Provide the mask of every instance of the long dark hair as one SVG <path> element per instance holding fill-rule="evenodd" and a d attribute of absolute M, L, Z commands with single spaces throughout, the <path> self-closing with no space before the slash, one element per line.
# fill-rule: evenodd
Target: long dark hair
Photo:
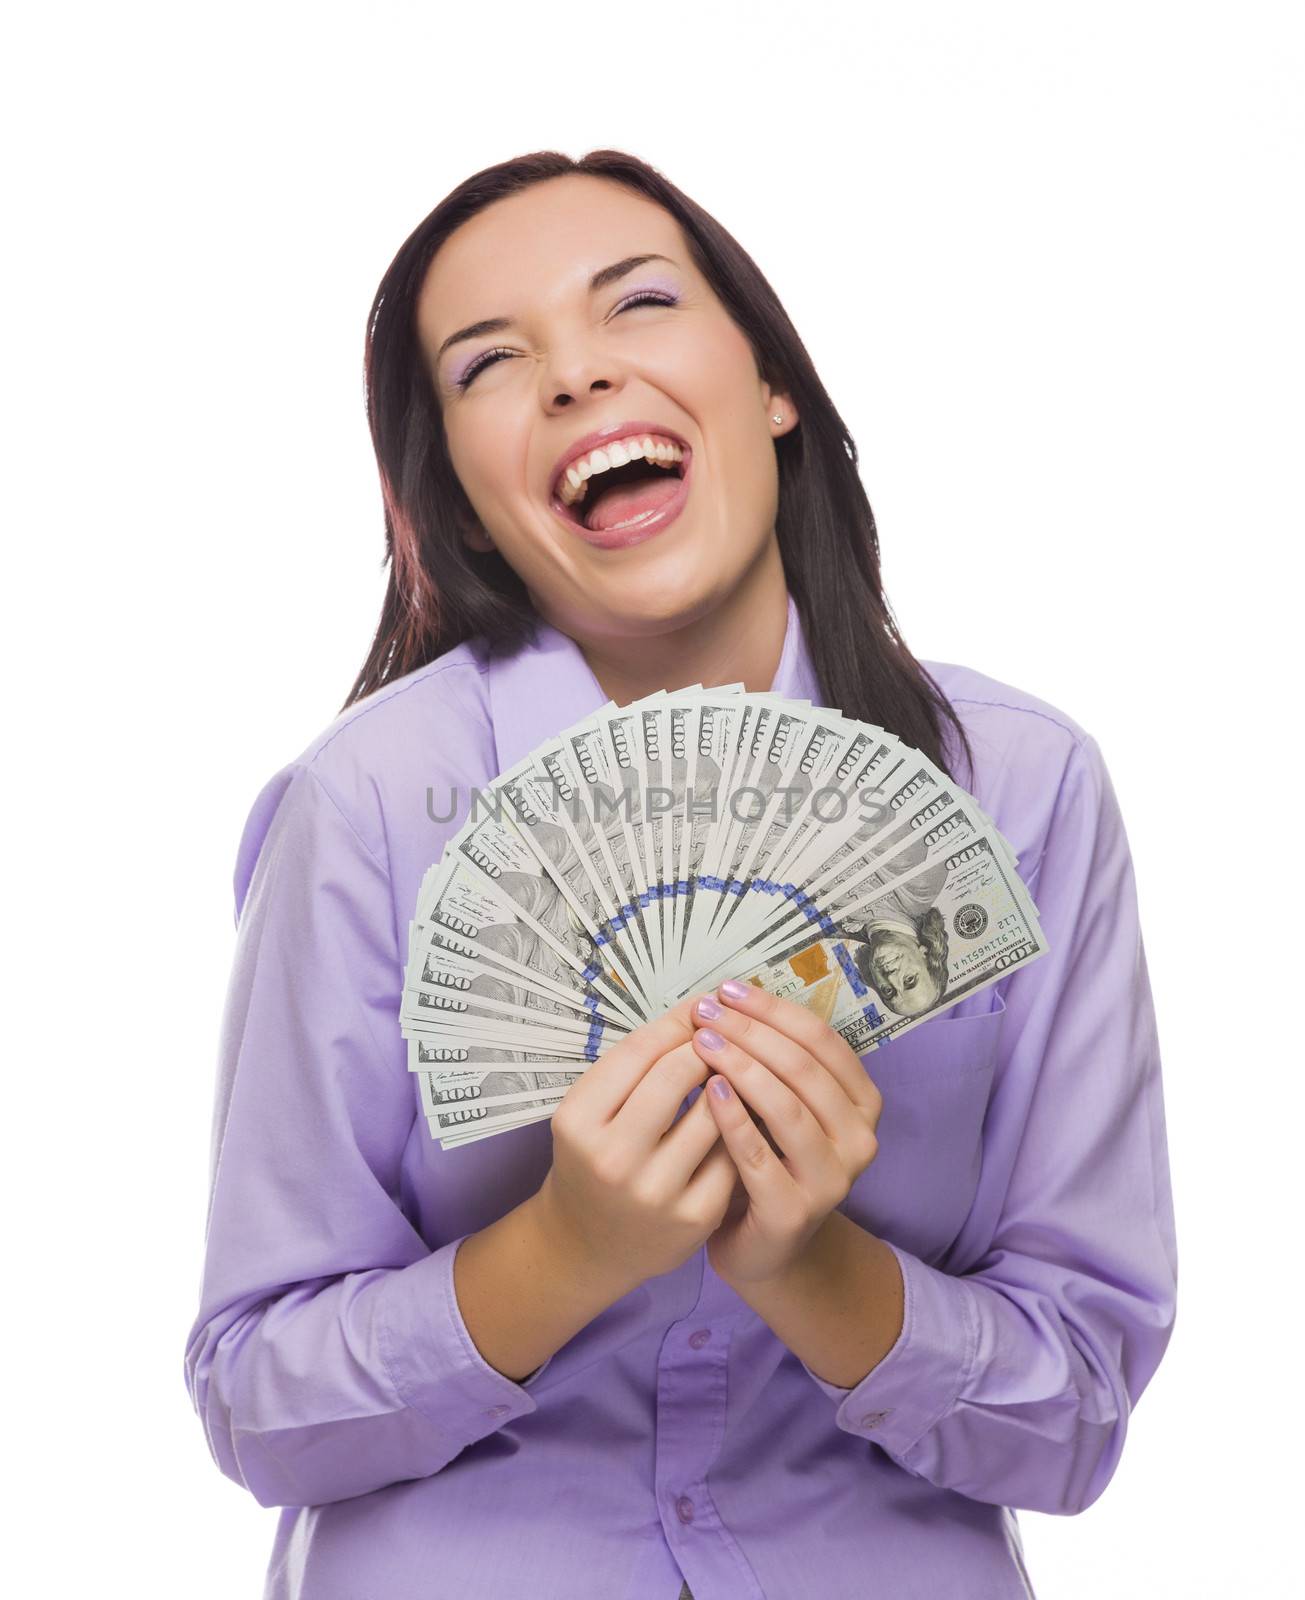
<path fill-rule="evenodd" d="M 778 456 L 777 537 L 789 591 L 793 596 L 826 704 L 894 733 L 956 778 L 942 743 L 948 730 L 974 773 L 971 744 L 946 695 L 906 647 L 883 593 L 876 523 L 858 472 L 858 451 L 777 296 L 752 259 L 718 222 L 650 166 L 628 153 L 603 148 L 576 160 L 555 151 L 536 152 L 485 168 L 456 187 L 408 236 L 384 274 L 373 302 L 365 347 L 366 409 L 381 480 L 390 576 L 375 639 L 342 710 L 376 689 L 426 664 L 471 637 L 482 637 L 492 651 L 511 652 L 530 639 L 537 617 L 524 585 L 497 551 L 471 551 L 461 534 L 477 520 L 448 458 L 438 397 L 424 361 L 415 325 L 415 306 L 427 269 L 444 239 L 491 203 L 551 178 L 582 173 L 619 182 L 652 200 L 677 219 L 698 268 L 750 343 L 761 378 L 794 399 L 798 425 L 774 441 Z"/>

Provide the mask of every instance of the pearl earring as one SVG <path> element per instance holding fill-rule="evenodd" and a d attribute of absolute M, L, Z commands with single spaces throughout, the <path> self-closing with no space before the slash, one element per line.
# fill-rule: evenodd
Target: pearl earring
<path fill-rule="evenodd" d="M 775 414 L 772 419 L 776 424 L 781 424 L 783 420 L 782 415 Z"/>

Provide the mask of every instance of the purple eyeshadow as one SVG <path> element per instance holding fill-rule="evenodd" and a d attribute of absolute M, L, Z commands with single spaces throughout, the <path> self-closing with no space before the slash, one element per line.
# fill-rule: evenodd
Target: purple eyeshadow
<path fill-rule="evenodd" d="M 633 288 L 620 295 L 622 300 L 641 291 L 652 291 L 661 292 L 678 299 L 680 291 L 676 283 L 668 278 L 658 279 L 654 278 L 641 281 L 638 288 Z"/>
<path fill-rule="evenodd" d="M 638 287 L 629 288 L 622 294 L 617 302 L 619 304 L 642 292 L 656 292 L 661 293 L 678 302 L 680 291 L 675 281 L 668 278 L 649 278 L 641 281 Z M 460 383 L 469 368 L 492 347 L 488 345 L 483 348 L 472 351 L 450 375 L 449 381 L 455 385 Z"/>
<path fill-rule="evenodd" d="M 468 368 L 486 352 L 482 350 L 475 350 L 450 374 L 450 381 L 454 383 L 460 383 Z"/>

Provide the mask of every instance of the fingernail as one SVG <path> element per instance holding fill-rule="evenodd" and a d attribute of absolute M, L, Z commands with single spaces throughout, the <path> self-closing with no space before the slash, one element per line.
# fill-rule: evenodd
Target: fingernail
<path fill-rule="evenodd" d="M 718 991 L 723 998 L 730 1000 L 740 1000 L 745 998 L 752 986 L 735 979 L 729 979 L 722 982 L 718 987 Z"/>
<path fill-rule="evenodd" d="M 699 1016 L 709 1019 L 713 1019 L 721 1016 L 721 1008 L 711 996 L 705 996 L 698 1000 L 696 1008 Z"/>
<path fill-rule="evenodd" d="M 696 1035 L 697 1040 L 707 1049 L 716 1050 L 723 1048 L 724 1040 L 712 1029 L 699 1029 Z"/>
<path fill-rule="evenodd" d="M 720 1077 L 715 1077 L 709 1081 L 709 1091 L 718 1099 L 725 1100 L 730 1097 L 731 1090 L 727 1081 Z"/>

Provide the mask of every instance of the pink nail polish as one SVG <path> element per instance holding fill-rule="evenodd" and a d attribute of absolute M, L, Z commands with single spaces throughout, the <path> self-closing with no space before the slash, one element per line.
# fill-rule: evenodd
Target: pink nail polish
<path fill-rule="evenodd" d="M 723 1048 L 725 1040 L 712 1029 L 699 1029 L 696 1035 L 697 1040 L 706 1048 L 710 1050 L 718 1050 Z"/>
<path fill-rule="evenodd" d="M 722 1014 L 721 1008 L 711 996 L 703 996 L 697 1003 L 696 1007 L 698 1015 L 706 1019 L 715 1019 Z"/>
<path fill-rule="evenodd" d="M 723 998 L 730 1000 L 741 1000 L 745 998 L 752 986 L 735 979 L 729 979 L 723 981 L 718 987 L 718 991 Z"/>
<path fill-rule="evenodd" d="M 717 1099 L 725 1100 L 729 1098 L 731 1091 L 728 1083 L 724 1078 L 717 1077 L 710 1080 L 708 1088 Z"/>

